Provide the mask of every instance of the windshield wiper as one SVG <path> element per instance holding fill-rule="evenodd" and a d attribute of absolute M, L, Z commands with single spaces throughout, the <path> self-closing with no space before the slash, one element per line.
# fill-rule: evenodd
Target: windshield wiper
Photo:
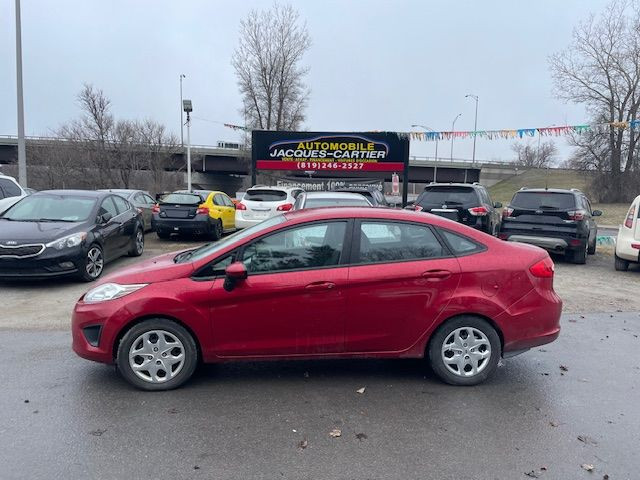
<path fill-rule="evenodd" d="M 190 250 L 180 253 L 174 257 L 174 263 L 180 263 L 184 260 L 188 260 L 193 254 L 195 250 L 195 249 L 191 250 Z"/>

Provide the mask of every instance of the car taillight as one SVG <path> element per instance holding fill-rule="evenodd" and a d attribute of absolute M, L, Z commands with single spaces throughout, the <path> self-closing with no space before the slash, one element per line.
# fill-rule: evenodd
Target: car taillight
<path fill-rule="evenodd" d="M 293 204 L 289 203 L 279 205 L 276 209 L 278 211 L 289 211 L 293 208 Z"/>
<path fill-rule="evenodd" d="M 487 208 L 483 206 L 478 206 L 480 207 L 475 207 L 468 209 L 469 213 L 474 216 L 486 216 L 489 212 Z"/>
<path fill-rule="evenodd" d="M 201 206 L 197 208 L 196 213 L 197 214 L 209 214 L 209 208 L 206 206 Z"/>
<path fill-rule="evenodd" d="M 514 209 L 510 207 L 505 207 L 507 208 L 503 209 L 502 214 L 503 218 L 505 218 L 510 217 L 514 210 Z"/>
<path fill-rule="evenodd" d="M 540 278 L 552 278 L 554 275 L 554 264 L 550 257 L 545 258 L 532 265 L 529 269 L 530 273 L 534 276 Z"/>
<path fill-rule="evenodd" d="M 584 219 L 585 214 L 585 210 L 576 210 L 572 211 L 568 211 L 567 213 L 569 221 L 570 220 L 576 221 L 580 221 Z"/>
<path fill-rule="evenodd" d="M 632 243 L 631 246 L 633 249 L 637 249 L 640 250 L 640 243 Z"/>
<path fill-rule="evenodd" d="M 629 210 L 629 211 L 624 224 L 625 227 L 631 229 L 633 226 L 633 220 L 635 216 L 635 211 L 636 207 L 634 204 Z"/>
<path fill-rule="evenodd" d="M 247 210 L 247 206 L 240 202 L 239 202 L 235 204 L 236 210 Z"/>
<path fill-rule="evenodd" d="M 152 208 L 152 210 L 151 208 L 152 213 L 159 213 L 160 209 L 159 205 L 157 204 L 155 204 Z"/>

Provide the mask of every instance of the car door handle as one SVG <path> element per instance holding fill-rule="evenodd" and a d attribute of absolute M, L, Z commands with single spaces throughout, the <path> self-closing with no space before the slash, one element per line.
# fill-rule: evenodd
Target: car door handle
<path fill-rule="evenodd" d="M 305 290 L 330 290 L 336 287 L 335 283 L 322 281 L 318 281 L 320 282 L 314 282 L 307 285 L 306 284 Z"/>
<path fill-rule="evenodd" d="M 432 281 L 442 280 L 450 277 L 452 273 L 447 270 L 435 269 L 434 270 L 430 270 L 423 273 L 422 277 Z"/>

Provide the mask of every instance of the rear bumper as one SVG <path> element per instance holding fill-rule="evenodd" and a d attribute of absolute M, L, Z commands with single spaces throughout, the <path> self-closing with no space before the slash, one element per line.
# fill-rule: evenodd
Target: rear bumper
<path fill-rule="evenodd" d="M 208 233 L 212 230 L 211 221 L 209 215 L 200 214 L 191 219 L 169 218 L 164 218 L 160 217 L 155 213 L 151 222 L 152 229 L 157 232 L 175 233 L 179 233 L 183 232 L 188 233 Z"/>
<path fill-rule="evenodd" d="M 578 234 L 570 235 L 565 235 L 555 232 L 542 233 L 537 231 L 527 232 L 520 231 L 516 232 L 511 232 L 502 228 L 499 234 L 500 239 L 513 242 L 525 243 L 537 246 L 551 252 L 559 253 L 579 249 L 584 249 L 588 238 L 588 233 L 583 236 Z"/>
<path fill-rule="evenodd" d="M 616 248 L 615 252 L 618 257 L 627 261 L 634 262 L 640 262 L 640 250 L 632 247 L 632 243 L 639 244 L 640 241 L 633 239 L 628 238 L 624 238 L 620 235 L 619 235 L 616 242 Z"/>
<path fill-rule="evenodd" d="M 268 218 L 254 219 L 245 219 L 238 211 L 235 218 L 235 228 L 240 229 L 247 228 L 258 224 L 262 222 Z"/>
<path fill-rule="evenodd" d="M 510 235 L 507 240 L 513 242 L 526 243 L 540 247 L 550 251 L 559 252 L 566 250 L 569 246 L 565 239 L 552 237 L 543 237 L 524 235 Z"/>

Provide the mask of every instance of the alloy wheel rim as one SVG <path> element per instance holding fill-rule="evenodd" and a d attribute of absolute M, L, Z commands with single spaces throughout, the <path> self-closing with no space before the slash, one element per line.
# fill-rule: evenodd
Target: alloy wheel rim
<path fill-rule="evenodd" d="M 92 247 L 87 254 L 86 273 L 92 278 L 97 278 L 101 273 L 103 269 L 104 265 L 104 261 L 101 250 L 97 247 Z"/>
<path fill-rule="evenodd" d="M 139 230 L 136 235 L 136 247 L 137 253 L 142 253 L 144 248 L 144 237 L 143 232 Z"/>
<path fill-rule="evenodd" d="M 442 345 L 441 352 L 442 359 L 447 370 L 457 376 L 467 378 L 472 377 L 482 372 L 487 366 L 491 357 L 491 345 L 489 340 L 483 332 L 473 327 L 461 327 L 450 333 L 445 339 Z"/>
<path fill-rule="evenodd" d="M 164 330 L 151 330 L 138 336 L 132 344 L 129 351 L 129 365 L 136 376 L 146 382 L 154 384 L 165 383 L 178 375 L 184 366 L 186 356 L 184 347 L 181 341 L 173 334 Z"/>

